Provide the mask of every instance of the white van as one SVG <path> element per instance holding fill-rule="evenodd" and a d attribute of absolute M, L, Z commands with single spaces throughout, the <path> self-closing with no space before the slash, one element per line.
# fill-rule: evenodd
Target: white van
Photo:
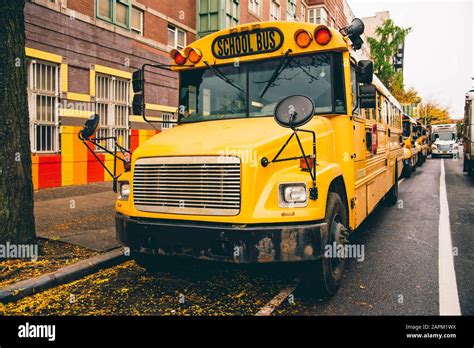
<path fill-rule="evenodd" d="M 432 154 L 432 159 L 443 155 L 453 157 L 459 158 L 459 151 L 457 141 L 457 129 L 456 124 L 442 124 L 438 125 L 432 125 L 431 130 L 431 134 L 432 146 L 431 150 Z"/>

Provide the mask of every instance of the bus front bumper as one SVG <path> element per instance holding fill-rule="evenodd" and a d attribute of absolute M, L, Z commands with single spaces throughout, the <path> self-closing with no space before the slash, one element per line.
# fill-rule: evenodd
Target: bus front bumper
<path fill-rule="evenodd" d="M 199 259 L 221 261 L 235 263 L 261 263 L 307 261 L 320 259 L 323 254 L 322 237 L 327 231 L 327 223 L 303 223 L 280 225 L 274 224 L 258 225 L 242 225 L 218 224 L 178 220 L 167 220 L 135 218 L 116 213 L 116 232 L 118 240 L 133 252 L 161 255 L 180 256 L 186 256 Z"/>
<path fill-rule="evenodd" d="M 437 155 L 452 155 L 457 154 L 459 153 L 458 149 L 452 149 L 443 151 L 436 149 L 432 149 L 432 154 Z"/>

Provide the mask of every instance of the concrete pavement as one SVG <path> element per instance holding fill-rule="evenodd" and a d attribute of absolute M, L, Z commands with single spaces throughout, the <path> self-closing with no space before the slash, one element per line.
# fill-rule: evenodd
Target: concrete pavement
<path fill-rule="evenodd" d="M 38 237 L 58 240 L 82 246 L 95 251 L 107 251 L 120 245 L 115 239 L 114 216 L 115 194 L 112 190 L 112 183 L 106 182 L 70 187 L 66 187 L 42 190 L 35 193 L 35 209 L 36 232 Z"/>

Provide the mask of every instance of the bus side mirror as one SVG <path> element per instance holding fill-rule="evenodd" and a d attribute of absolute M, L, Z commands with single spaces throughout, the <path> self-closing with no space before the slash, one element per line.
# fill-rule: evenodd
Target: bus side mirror
<path fill-rule="evenodd" d="M 132 104 L 132 114 L 135 115 L 142 115 L 143 109 L 144 108 L 143 101 L 143 95 L 141 94 L 134 94 Z"/>
<path fill-rule="evenodd" d="M 144 87 L 144 80 L 143 71 L 144 70 L 140 69 L 133 72 L 132 77 L 132 85 L 134 94 L 132 104 L 132 111 L 133 115 L 142 115 L 144 107 L 143 103 L 144 103 L 143 97 Z"/>
<path fill-rule="evenodd" d="M 88 139 L 95 134 L 96 131 L 100 121 L 100 116 L 97 114 L 92 114 L 86 121 L 84 125 L 82 130 L 80 132 L 80 136 L 84 139 Z"/>
<path fill-rule="evenodd" d="M 143 78 L 143 74 L 142 69 L 140 69 L 133 72 L 132 77 L 132 82 L 133 92 L 135 93 L 139 93 L 143 92 L 144 87 L 143 85 L 144 81 Z"/>
<path fill-rule="evenodd" d="M 399 137 L 399 142 L 402 146 L 403 144 L 403 137 L 401 134 Z"/>
<path fill-rule="evenodd" d="M 312 99 L 306 96 L 300 95 L 296 95 L 285 98 L 278 103 L 275 109 L 274 116 L 276 122 L 281 126 L 286 128 L 290 128 L 294 129 L 303 125 L 307 123 L 313 116 L 315 107 Z"/>
<path fill-rule="evenodd" d="M 361 85 L 359 88 L 359 104 L 360 108 L 366 109 L 369 108 L 375 108 L 376 106 L 376 87 L 373 85 L 368 84 L 366 85 Z"/>
<path fill-rule="evenodd" d="M 373 62 L 369 60 L 362 60 L 358 62 L 357 76 L 358 82 L 365 84 L 371 84 L 373 79 Z"/>

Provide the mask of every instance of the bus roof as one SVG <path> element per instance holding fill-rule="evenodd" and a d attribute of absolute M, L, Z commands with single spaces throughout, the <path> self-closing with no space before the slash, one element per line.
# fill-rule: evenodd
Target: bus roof
<path fill-rule="evenodd" d="M 449 132 L 458 130 L 456 124 L 438 124 L 436 125 L 432 125 L 431 127 L 432 131 L 439 131 L 443 132 L 444 131 Z"/>
<path fill-rule="evenodd" d="M 188 63 L 184 66 L 180 67 L 173 67 L 174 70 L 181 70 L 191 68 L 207 67 L 204 62 L 207 62 L 212 65 L 231 64 L 237 60 L 241 62 L 252 61 L 258 59 L 266 59 L 283 56 L 290 48 L 292 55 L 334 50 L 343 51 L 349 51 L 349 42 L 341 33 L 333 28 L 327 27 L 331 35 L 331 40 L 324 46 L 318 45 L 314 39 L 307 48 L 302 48 L 297 45 L 295 41 L 295 36 L 298 31 L 305 30 L 313 36 L 316 29 L 321 26 L 309 23 L 295 22 L 274 21 L 270 22 L 256 22 L 239 25 L 232 28 L 224 29 L 206 36 L 193 42 L 184 49 L 180 51 L 186 57 L 193 47 L 201 52 L 201 60 L 197 63 L 193 65 Z M 263 47 L 259 50 L 256 49 L 257 32 L 259 34 L 258 39 L 262 38 L 266 43 L 270 42 L 267 48 Z M 172 50 L 170 53 L 173 58 L 177 50 Z"/>

